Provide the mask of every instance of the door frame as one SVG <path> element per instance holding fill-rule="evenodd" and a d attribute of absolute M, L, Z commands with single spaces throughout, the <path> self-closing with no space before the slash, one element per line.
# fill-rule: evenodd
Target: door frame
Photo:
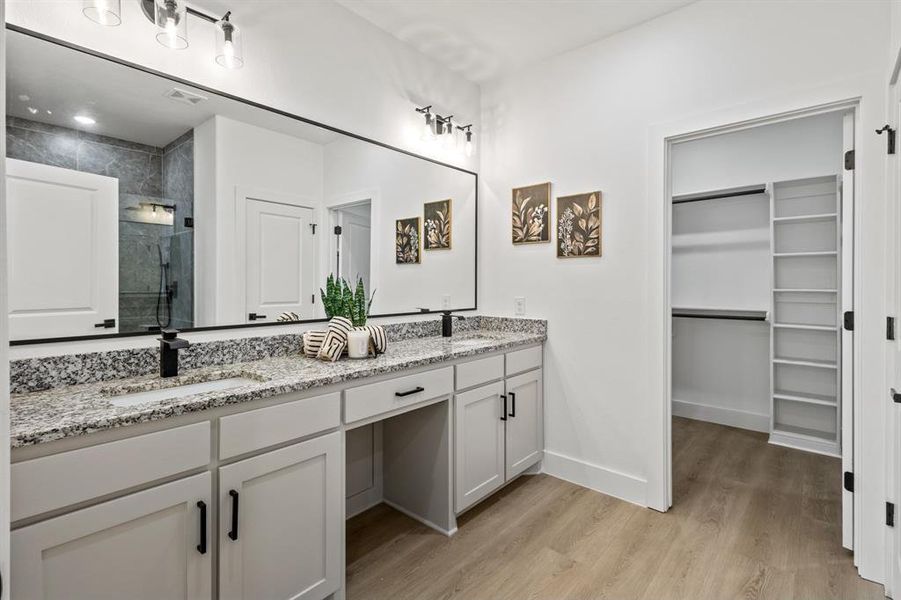
<path fill-rule="evenodd" d="M 248 200 L 282 204 L 311 210 L 313 217 L 313 224 L 317 226 L 318 232 L 317 204 L 313 198 L 305 195 L 287 193 L 262 187 L 250 186 L 235 186 L 235 264 L 240 266 L 235 272 L 236 289 L 233 291 L 238 295 L 243 312 L 240 323 L 246 323 L 247 307 L 246 293 L 247 289 L 246 276 L 247 245 L 246 241 L 246 215 Z M 319 262 L 319 249 L 315 237 L 312 244 L 314 255 L 312 259 L 314 267 L 314 290 L 316 287 L 315 282 L 320 281 Z M 318 302 L 314 307 L 314 316 L 318 311 Z"/>
<path fill-rule="evenodd" d="M 649 366 L 660 376 L 649 378 L 649 396 L 655 399 L 651 419 L 658 433 L 652 436 L 653 449 L 648 471 L 647 506 L 663 512 L 672 507 L 672 461 L 671 282 L 671 229 L 672 225 L 671 150 L 673 144 L 826 113 L 853 111 L 855 122 L 855 148 L 860 148 L 860 112 L 861 94 L 812 94 L 822 100 L 788 108 L 775 102 L 764 102 L 751 109 L 745 106 L 669 124 L 661 124 L 649 128 L 649 192 L 648 239 L 651 255 L 648 270 L 649 303 L 652 313 L 648 329 Z M 859 415 L 861 408 L 861 383 L 859 375 L 861 336 L 854 337 L 853 407 L 855 415 Z M 860 252 L 853 250 L 854 276 L 854 306 L 860 308 Z M 860 419 L 855 419 L 848 431 L 854 441 L 854 456 L 860 456 Z M 856 539 L 860 534 L 861 510 L 856 510 L 854 516 Z M 855 239 L 859 238 L 860 210 L 854 214 Z M 860 177 L 855 177 L 854 197 L 860 198 Z M 843 436 L 849 424 L 842 422 Z M 858 496 L 857 506 L 862 505 Z"/>
<path fill-rule="evenodd" d="M 340 211 L 357 206 L 368 204 L 370 208 L 370 230 L 372 227 L 372 200 L 368 198 L 345 203 L 329 205 L 326 208 L 328 215 L 329 230 L 322 233 L 330 238 L 328 253 L 328 263 L 329 267 L 328 272 L 334 274 L 336 270 L 340 272 L 340 266 L 337 262 L 337 252 L 341 249 L 334 233 L 334 227 L 338 225 L 342 225 Z M 372 258 L 372 252 L 370 247 L 370 282 L 371 280 Z M 332 259 L 336 259 L 336 263 L 331 263 Z"/>

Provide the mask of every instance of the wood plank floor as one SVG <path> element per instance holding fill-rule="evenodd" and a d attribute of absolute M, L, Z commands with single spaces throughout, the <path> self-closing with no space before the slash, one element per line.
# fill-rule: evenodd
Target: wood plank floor
<path fill-rule="evenodd" d="M 524 477 L 460 517 L 458 534 L 449 539 L 382 504 L 347 522 L 347 593 L 350 600 L 457 599 L 503 600 L 544 599 L 792 598 L 823 600 L 831 598 L 883 599 L 883 587 L 859 578 L 849 553 L 841 548 L 840 460 L 769 445 L 764 434 L 684 419 L 674 419 L 674 507 L 666 514 L 643 508 L 544 475 Z"/>

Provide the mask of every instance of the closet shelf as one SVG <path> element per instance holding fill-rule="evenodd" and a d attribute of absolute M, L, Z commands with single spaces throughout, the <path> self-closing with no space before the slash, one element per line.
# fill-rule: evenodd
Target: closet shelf
<path fill-rule="evenodd" d="M 672 307 L 672 317 L 691 318 L 735 320 L 764 321 L 768 320 L 768 311 L 764 310 L 750 309 L 733 309 L 702 307 Z"/>
<path fill-rule="evenodd" d="M 773 293 L 816 293 L 831 294 L 835 294 L 839 291 L 836 289 L 802 288 L 775 288 Z"/>
<path fill-rule="evenodd" d="M 772 255 L 776 258 L 795 257 L 806 257 L 829 256 L 837 256 L 837 251 L 814 251 L 810 252 L 795 252 L 775 253 Z"/>
<path fill-rule="evenodd" d="M 823 331 L 827 331 L 834 332 L 838 330 L 837 326 L 819 325 L 800 324 L 782 323 L 773 323 L 773 328 L 778 328 L 798 330 Z"/>
<path fill-rule="evenodd" d="M 837 406 L 837 398 L 833 396 L 808 393 L 803 393 L 791 391 L 784 391 L 776 390 L 773 395 L 775 399 L 787 401 L 799 402 L 818 405 L 833 407 Z"/>
<path fill-rule="evenodd" d="M 837 441 L 837 434 L 833 431 L 826 431 L 776 423 L 774 426 L 774 433 L 776 433 L 819 441 L 828 441 L 832 442 Z"/>
<path fill-rule="evenodd" d="M 795 216 L 779 217 L 774 217 L 773 220 L 776 223 L 810 222 L 834 220 L 838 217 L 838 213 L 823 213 L 821 214 L 799 215 Z"/>
<path fill-rule="evenodd" d="M 824 361 L 808 359 L 794 359 L 778 358 L 779 357 L 773 359 L 773 364 L 778 364 L 826 369 L 837 370 L 837 363 L 833 361 Z"/>

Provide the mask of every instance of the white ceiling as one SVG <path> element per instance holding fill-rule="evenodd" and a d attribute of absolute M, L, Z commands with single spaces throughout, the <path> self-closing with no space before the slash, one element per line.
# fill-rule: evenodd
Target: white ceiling
<path fill-rule="evenodd" d="M 694 0 L 335 0 L 340 4 L 389 33 L 475 82 L 483 82 L 506 74 L 527 65 L 596 41 L 691 3 Z"/>

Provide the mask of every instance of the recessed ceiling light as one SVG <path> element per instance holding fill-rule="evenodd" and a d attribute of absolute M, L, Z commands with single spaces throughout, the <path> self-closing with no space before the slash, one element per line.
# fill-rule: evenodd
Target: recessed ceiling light
<path fill-rule="evenodd" d="M 29 112 L 29 113 L 33 115 L 38 113 L 40 111 L 36 108 L 28 106 L 27 109 Z"/>
<path fill-rule="evenodd" d="M 93 125 L 96 123 L 95 119 L 85 115 L 74 115 L 74 120 L 79 123 L 85 125 Z"/>

